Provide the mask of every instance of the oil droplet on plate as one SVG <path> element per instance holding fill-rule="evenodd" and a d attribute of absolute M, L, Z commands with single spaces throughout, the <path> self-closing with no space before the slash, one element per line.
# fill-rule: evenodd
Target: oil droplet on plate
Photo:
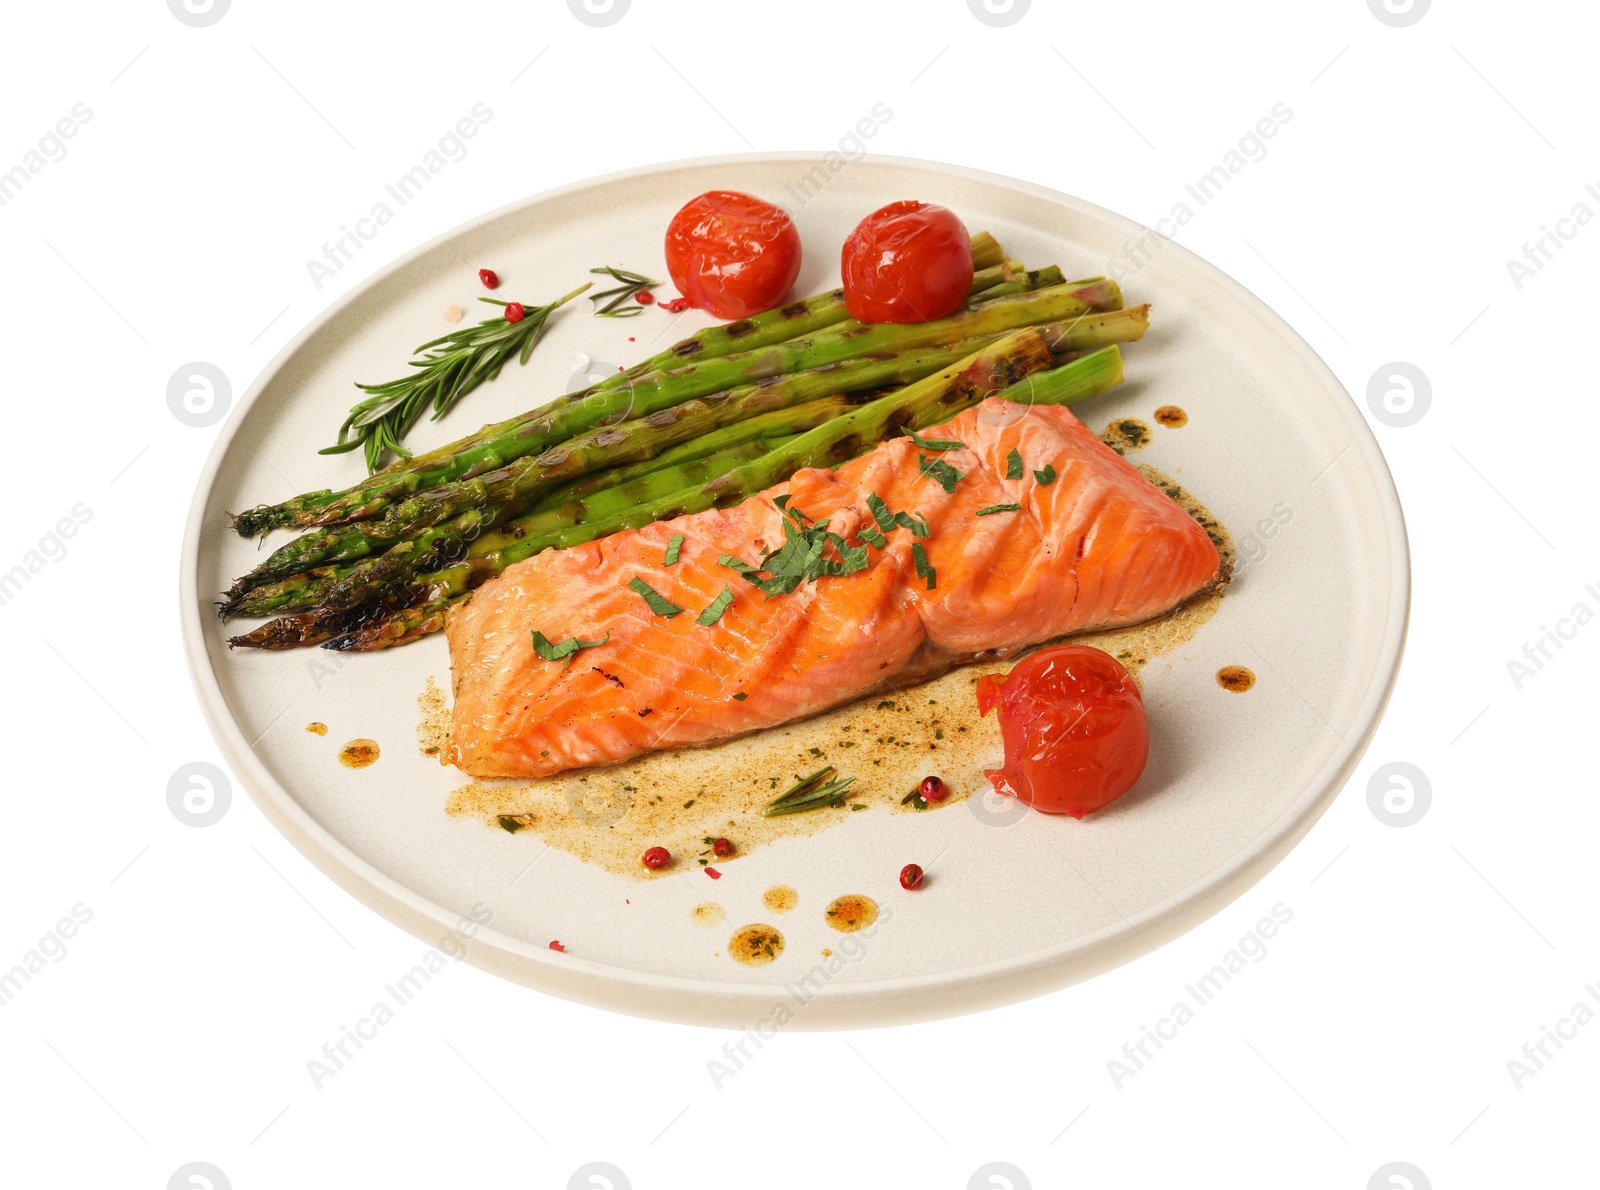
<path fill-rule="evenodd" d="M 728 953 L 737 961 L 748 966 L 764 966 L 778 958 L 784 947 L 784 939 L 779 931 L 768 925 L 757 923 L 740 928 L 729 938 Z"/>
<path fill-rule="evenodd" d="M 379 745 L 371 739 L 360 738 L 351 741 L 344 745 L 339 754 L 340 761 L 344 766 L 354 769 L 367 767 L 375 762 L 379 756 Z"/>
<path fill-rule="evenodd" d="M 1149 426 L 1137 419 L 1123 418 L 1110 423 L 1101 435 L 1102 441 L 1120 454 L 1141 449 L 1151 442 L 1151 432 Z"/>
<path fill-rule="evenodd" d="M 695 925 L 701 928 L 711 928 L 725 921 L 726 917 L 725 912 L 719 904 L 712 902 L 707 902 L 696 905 L 690 914 L 691 920 Z"/>
<path fill-rule="evenodd" d="M 1155 410 L 1154 417 L 1159 424 L 1169 428 L 1178 428 L 1184 426 L 1188 420 L 1188 415 L 1182 408 L 1172 405 L 1163 405 Z"/>
<path fill-rule="evenodd" d="M 1229 665 L 1218 670 L 1216 676 L 1217 683 L 1224 689 L 1234 693 L 1244 693 L 1252 688 L 1256 680 L 1256 675 L 1248 667 Z"/>
<path fill-rule="evenodd" d="M 764 891 L 763 898 L 765 906 L 775 912 L 789 912 L 795 907 L 798 901 L 798 895 L 792 887 L 785 885 L 776 885 Z"/>
<path fill-rule="evenodd" d="M 878 906 L 871 898 L 855 894 L 847 894 L 832 901 L 825 911 L 825 919 L 832 928 L 843 933 L 856 932 L 875 922 L 878 915 Z"/>
<path fill-rule="evenodd" d="M 314 721 L 307 724 L 306 729 L 307 732 L 317 736 L 326 736 L 328 730 L 327 725 L 321 722 Z"/>

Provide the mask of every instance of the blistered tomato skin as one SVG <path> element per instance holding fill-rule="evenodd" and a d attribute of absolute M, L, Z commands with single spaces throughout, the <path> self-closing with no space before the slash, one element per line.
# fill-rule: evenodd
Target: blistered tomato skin
<path fill-rule="evenodd" d="M 1044 649 L 1025 658 L 1007 676 L 986 675 L 980 679 L 976 693 L 981 714 L 997 708 L 1006 756 L 1003 768 L 986 772 L 998 792 L 1013 796 L 1046 814 L 1063 814 L 1078 818 L 1106 806 L 1133 786 L 1147 763 L 1149 747 L 1148 724 L 1139 689 L 1127 672 L 1112 656 L 1092 647 L 1067 645 Z"/>
<path fill-rule="evenodd" d="M 802 266 L 799 234 L 789 216 L 780 208 L 748 194 L 731 191 L 710 191 L 691 200 L 671 220 L 665 238 L 665 255 L 670 275 L 679 292 L 693 305 L 725 320 L 747 317 L 779 306 L 791 288 Z"/>
<path fill-rule="evenodd" d="M 974 271 L 969 233 L 958 217 L 944 207 L 912 201 L 889 204 L 863 219 L 844 244 L 841 261 L 847 308 L 854 319 L 868 323 L 915 323 L 946 317 L 961 307 L 969 296 Z"/>

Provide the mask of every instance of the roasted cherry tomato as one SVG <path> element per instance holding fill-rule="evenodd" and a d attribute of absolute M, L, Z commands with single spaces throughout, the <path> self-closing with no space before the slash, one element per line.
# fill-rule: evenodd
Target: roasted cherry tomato
<path fill-rule="evenodd" d="M 1131 788 L 1146 766 L 1149 744 L 1148 725 L 1139 689 L 1123 666 L 1107 653 L 1090 647 L 1066 645 L 1044 649 L 1025 658 L 1006 677 L 982 676 L 976 691 L 982 715 L 998 706 L 1005 752 L 1004 768 L 986 772 L 997 791 L 1015 797 L 1045 813 L 1079 817 L 1103 807 Z"/>
<path fill-rule="evenodd" d="M 780 208 L 748 194 L 731 191 L 710 191 L 691 200 L 673 218 L 666 233 L 665 252 L 669 273 L 678 290 L 693 305 L 724 319 L 739 319 L 778 306 L 792 286 L 802 264 L 799 235 L 787 213 Z"/>
<path fill-rule="evenodd" d="M 848 310 L 855 320 L 870 323 L 914 323 L 945 317 L 961 307 L 969 295 L 974 271 L 969 233 L 960 220 L 947 208 L 914 201 L 901 201 L 884 207 L 863 219 L 843 245 L 841 267 Z"/>

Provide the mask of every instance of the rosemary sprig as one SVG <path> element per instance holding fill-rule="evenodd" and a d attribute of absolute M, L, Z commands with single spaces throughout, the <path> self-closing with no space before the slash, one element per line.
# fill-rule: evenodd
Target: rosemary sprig
<path fill-rule="evenodd" d="M 776 816 L 804 812 L 828 806 L 842 805 L 845 795 L 844 791 L 856 778 L 851 777 L 840 780 L 833 779 L 836 769 L 832 766 L 828 766 L 803 779 L 762 808 L 762 816 Z"/>
<path fill-rule="evenodd" d="M 363 447 L 368 472 L 379 471 L 389 453 L 404 459 L 412 456 L 401 444 L 426 407 L 433 405 L 432 421 L 440 419 L 461 398 L 486 381 L 495 379 L 508 358 L 518 353 L 520 363 L 525 364 L 543 332 L 551 312 L 589 289 L 591 282 L 544 306 L 524 308 L 520 320 L 512 321 L 502 315 L 451 332 L 416 348 L 411 366 L 419 370 L 397 380 L 378 384 L 356 384 L 368 397 L 351 408 L 335 445 L 322 449 L 319 454 L 337 454 Z M 478 300 L 504 307 L 513 304 L 487 297 Z"/>
<path fill-rule="evenodd" d="M 598 303 L 607 298 L 611 299 L 607 304 L 595 310 L 595 316 L 616 317 L 631 317 L 642 313 L 643 308 L 641 304 L 625 305 L 640 292 L 649 290 L 662 283 L 639 274 L 608 266 L 590 269 L 590 273 L 605 275 L 622 283 L 616 287 L 593 294 L 591 301 Z"/>

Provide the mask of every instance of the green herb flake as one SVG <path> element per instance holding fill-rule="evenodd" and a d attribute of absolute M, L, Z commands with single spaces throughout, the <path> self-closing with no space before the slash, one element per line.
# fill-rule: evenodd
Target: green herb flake
<path fill-rule="evenodd" d="M 1022 478 L 1024 473 L 1024 467 L 1022 457 L 1019 450 L 1014 448 L 1010 452 L 1007 457 L 1007 469 L 1006 478 L 1010 480 L 1018 480 Z"/>
<path fill-rule="evenodd" d="M 1043 469 L 1033 471 L 1034 477 L 1038 484 L 1042 486 L 1047 486 L 1055 481 L 1057 477 L 1057 472 L 1053 465 L 1047 464 Z"/>
<path fill-rule="evenodd" d="M 926 589 L 930 591 L 936 589 L 937 581 L 936 569 L 929 562 L 923 545 L 920 541 L 913 544 L 912 553 L 917 575 L 926 581 Z"/>
<path fill-rule="evenodd" d="M 923 450 L 941 452 L 956 449 L 964 448 L 965 444 L 955 440 L 924 439 L 913 430 L 908 428 L 906 432 L 914 445 Z"/>
<path fill-rule="evenodd" d="M 986 507 L 976 511 L 975 516 L 987 516 L 1007 512 L 1020 511 L 1022 506 L 1018 503 L 1006 503 Z"/>
<path fill-rule="evenodd" d="M 548 661 L 567 661 L 579 650 L 606 644 L 610 636 L 609 631 L 603 639 L 585 641 L 572 637 L 558 643 L 552 643 L 540 632 L 536 630 L 531 633 L 532 646 L 537 655 Z"/>
<path fill-rule="evenodd" d="M 877 528 L 869 527 L 858 530 L 856 536 L 862 541 L 880 550 L 886 548 L 888 540 Z"/>
<path fill-rule="evenodd" d="M 524 828 L 526 824 L 514 817 L 502 815 L 497 818 L 497 824 L 504 830 L 512 834 L 516 833 Z"/>
<path fill-rule="evenodd" d="M 730 588 L 725 585 L 720 595 L 698 615 L 696 623 L 701 626 L 708 627 L 716 624 L 733 601 L 734 596 Z"/>
<path fill-rule="evenodd" d="M 663 566 L 670 567 L 676 564 L 680 560 L 682 546 L 686 539 L 681 533 L 674 533 L 665 551 Z"/>
<path fill-rule="evenodd" d="M 929 536 L 929 531 L 926 521 L 919 514 L 902 512 L 891 513 L 886 504 L 876 493 L 869 493 L 865 501 L 881 532 L 887 534 L 900 527 L 908 528 L 914 536 L 925 537 Z"/>
<path fill-rule="evenodd" d="M 934 479 L 947 494 L 953 494 L 956 484 L 962 479 L 962 474 L 945 462 L 918 454 L 918 465 L 920 472 L 926 477 Z"/>
<path fill-rule="evenodd" d="M 747 693 L 741 691 L 736 693 L 732 696 L 735 701 L 744 701 L 748 697 Z"/>
<path fill-rule="evenodd" d="M 890 513 L 886 504 L 876 492 L 867 494 L 866 503 L 869 511 L 873 516 L 880 530 L 885 533 L 892 532 L 896 525 L 894 514 Z"/>
<path fill-rule="evenodd" d="M 636 576 L 626 585 L 641 596 L 654 614 L 669 618 L 682 612 L 683 608 L 668 600 L 653 588 L 642 577 Z"/>

